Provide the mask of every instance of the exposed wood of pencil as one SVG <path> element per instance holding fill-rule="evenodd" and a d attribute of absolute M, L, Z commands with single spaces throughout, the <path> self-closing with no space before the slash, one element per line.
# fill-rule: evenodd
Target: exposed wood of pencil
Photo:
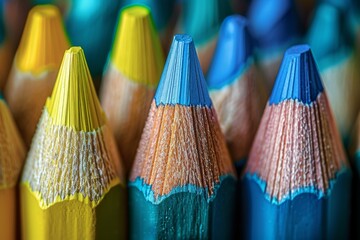
<path fill-rule="evenodd" d="M 35 7 L 30 11 L 18 50 L 17 51 L 5 89 L 4 94 L 8 102 L 11 111 L 22 135 L 26 146 L 29 147 L 42 111 L 46 99 L 51 93 L 61 61 L 64 52 L 68 46 L 68 41 L 65 35 L 59 10 L 55 6 L 47 5 L 41 5 Z"/>
<path fill-rule="evenodd" d="M 207 73 L 210 66 L 215 49 L 217 41 L 218 36 L 214 36 L 207 42 L 202 45 L 200 45 L 196 47 L 200 65 L 204 74 L 206 74 Z"/>
<path fill-rule="evenodd" d="M 288 100 L 278 104 L 269 105 L 265 110 L 253 147 L 251 151 L 246 171 L 251 174 L 257 174 L 262 180 L 266 182 L 266 193 L 273 199 L 280 201 L 286 197 L 290 197 L 299 190 L 303 188 L 315 188 L 326 194 L 330 186 L 330 181 L 336 178 L 336 174 L 343 167 L 347 166 L 344 150 L 339 140 L 339 136 L 332 116 L 327 98 L 323 93 L 320 93 L 316 101 L 309 106 L 294 100 Z"/>
<path fill-rule="evenodd" d="M 134 82 L 126 77 L 121 73 L 110 63 L 106 74 L 103 80 L 103 85 L 101 91 L 101 101 L 108 118 L 109 125 L 114 133 L 118 148 L 124 161 L 125 170 L 126 168 L 129 172 L 133 163 L 141 136 L 154 94 L 155 88 Z"/>
<path fill-rule="evenodd" d="M 156 197 L 168 194 L 173 189 L 179 186 L 193 185 L 199 187 L 207 189 L 209 198 L 214 192 L 214 185 L 220 182 L 219 177 L 227 174 L 234 175 L 234 172 L 219 125 L 217 121 L 215 111 L 207 107 L 188 107 L 177 105 L 157 106 L 153 101 L 148 120 L 140 143 L 138 152 L 130 178 L 133 182 L 138 176 L 151 187 Z"/>
<path fill-rule="evenodd" d="M 19 176 L 25 156 L 25 148 L 10 112 L 7 107 L 6 103 L 2 100 L 0 100 L 0 213 L 0 224 L 1 228 L 0 235 L 0 239 L 10 239 L 8 240 L 16 239 L 16 234 L 21 229 L 17 229 L 17 221 L 16 221 L 18 209 L 17 208 L 17 184 Z"/>
<path fill-rule="evenodd" d="M 262 115 L 266 100 L 266 93 L 256 68 L 254 65 L 244 71 L 234 82 L 218 90 L 213 90 L 209 92 L 212 100 L 223 132 L 233 161 L 238 161 L 248 156 L 252 144 Z"/>
<path fill-rule="evenodd" d="M 359 60 L 353 52 L 348 58 L 337 64 L 328 68 L 321 72 L 321 76 L 326 90 L 328 94 L 329 101 L 334 114 L 335 120 L 342 136 L 345 138 L 350 134 L 351 129 L 355 123 L 357 115 L 360 110 L 360 78 Z"/>

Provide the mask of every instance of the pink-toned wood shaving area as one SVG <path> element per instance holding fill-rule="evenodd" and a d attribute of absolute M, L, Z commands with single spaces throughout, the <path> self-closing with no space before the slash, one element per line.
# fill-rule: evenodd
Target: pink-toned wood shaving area
<path fill-rule="evenodd" d="M 336 177 L 336 173 L 344 166 L 348 165 L 345 155 L 343 147 L 340 141 L 339 134 L 336 128 L 326 95 L 321 93 L 315 102 L 310 105 L 305 105 L 296 101 L 292 100 L 285 101 L 277 105 L 267 106 L 264 113 L 254 144 L 252 148 L 246 169 L 246 173 L 256 174 L 267 183 L 266 187 L 266 191 L 270 196 L 279 200 L 289 195 L 302 188 L 315 188 L 325 193 L 329 188 L 330 181 Z"/>
<path fill-rule="evenodd" d="M 151 185 L 155 196 L 164 195 L 168 194 L 175 187 L 187 185 L 191 184 L 203 188 L 208 188 L 209 195 L 213 194 L 215 184 L 220 182 L 220 176 L 228 174 L 235 175 L 230 157 L 215 114 L 215 110 L 205 107 L 187 107 L 178 105 L 172 106 L 156 106 L 155 101 L 153 101 L 145 129 L 140 144 L 132 172 L 129 181 L 133 181 L 138 177 L 142 178 L 146 184 Z"/>

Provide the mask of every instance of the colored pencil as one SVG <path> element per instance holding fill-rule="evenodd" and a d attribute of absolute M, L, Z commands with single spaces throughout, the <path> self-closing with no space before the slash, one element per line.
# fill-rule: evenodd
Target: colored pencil
<path fill-rule="evenodd" d="M 120 160 L 111 131 L 107 127 L 105 115 L 100 106 L 85 58 L 83 50 L 79 47 L 73 47 L 66 51 L 59 72 L 51 97 L 47 99 L 31 148 L 26 161 L 21 181 L 20 195 L 21 203 L 22 235 L 24 239 L 124 239 L 126 235 L 125 214 L 126 203 L 125 196 L 125 187 Z"/>
<path fill-rule="evenodd" d="M 109 0 L 105 1 L 93 0 L 72 0 L 65 16 L 65 24 L 72 44 L 82 46 L 87 56 L 89 66 L 96 88 L 100 87 L 100 81 L 107 58 L 109 52 L 111 48 L 116 20 L 119 12 L 121 1 L 119 0 Z"/>
<path fill-rule="evenodd" d="M 0 63 L 1 61 L 0 68 L 0 89 L 3 89 L 8 76 L 9 71 L 11 67 L 12 57 L 13 56 L 12 51 L 11 41 L 9 39 L 6 35 L 5 20 L 3 14 L 4 13 L 3 8 L 3 4 L 0 4 Z"/>
<path fill-rule="evenodd" d="M 1 93 L 0 94 L 0 214 L 0 224 L 1 228 L 0 235 L 0 239 L 8 240 L 17 239 L 16 234 L 19 230 L 16 225 L 17 221 L 17 183 L 25 156 L 25 148 L 14 121 Z"/>
<path fill-rule="evenodd" d="M 244 224 L 245 239 L 348 239 L 351 173 L 334 119 L 310 47 L 306 45 L 298 45 L 288 49 L 285 53 L 273 90 L 263 115 L 247 164 L 243 178 L 243 195 L 245 203 L 244 212 L 246 226 Z"/>
<path fill-rule="evenodd" d="M 360 239 L 360 231 L 359 227 L 360 221 L 360 168 L 360 111 L 359 113 L 355 125 L 353 129 L 352 134 L 350 148 L 350 154 L 352 162 L 353 175 L 352 194 L 352 202 L 351 209 L 352 207 L 351 221 L 352 219 L 351 226 L 351 237 L 354 239 Z"/>
<path fill-rule="evenodd" d="M 300 37 L 299 18 L 295 8 L 295 4 L 293 0 L 277 0 L 273 1 L 261 0 L 253 0 L 248 11 L 249 29 L 256 42 L 257 48 L 257 52 L 256 54 L 261 68 L 268 83 L 269 90 L 272 89 L 281 61 L 284 51 Z"/>
<path fill-rule="evenodd" d="M 231 13 L 230 0 L 191 0 L 191 1 L 182 1 L 182 9 L 178 26 L 178 32 L 179 32 L 191 35 L 196 43 L 196 48 L 203 73 L 206 75 L 216 46 L 218 32 L 222 21 L 227 15 Z"/>
<path fill-rule="evenodd" d="M 129 180 L 130 235 L 130 239 L 231 239 L 232 234 L 234 203 L 236 180 L 235 174 L 217 118 L 208 93 L 204 77 L 201 70 L 192 38 L 188 35 L 175 35 L 161 79 L 154 98 Z"/>
<path fill-rule="evenodd" d="M 35 7 L 30 11 L 20 44 L 16 53 L 8 80 L 5 87 L 4 94 L 26 146 L 29 147 L 35 131 L 36 125 L 40 117 L 42 109 L 47 97 L 51 94 L 64 51 L 68 48 L 69 44 L 65 34 L 61 16 L 57 8 L 51 5 L 41 5 Z"/>
<path fill-rule="evenodd" d="M 323 3 L 319 5 L 314 16 L 311 28 L 309 30 L 307 38 L 315 53 L 318 58 L 319 70 L 328 94 L 330 104 L 334 112 L 336 122 L 343 140 L 347 143 L 351 128 L 355 122 L 357 113 L 360 111 L 360 77 L 359 66 L 360 62 L 355 53 L 354 46 L 349 38 L 345 24 L 344 24 L 346 16 L 344 12 L 330 4 Z"/>
<path fill-rule="evenodd" d="M 160 41 L 157 35 L 150 11 L 148 8 L 139 5 L 124 8 L 120 14 L 118 27 L 108 66 L 105 72 L 100 96 L 104 110 L 109 118 L 109 124 L 115 134 L 116 141 L 124 162 L 126 171 L 129 172 L 135 157 L 136 152 L 146 120 L 147 115 L 163 68 L 164 59 Z"/>
<path fill-rule="evenodd" d="M 125 0 L 122 6 L 139 5 L 143 5 L 147 7 L 151 10 L 152 15 L 154 19 L 154 22 L 160 38 L 164 51 L 167 53 L 171 43 L 171 37 L 173 33 L 177 18 L 178 12 L 176 7 L 176 0 L 160 0 L 156 1 L 150 0 Z"/>
<path fill-rule="evenodd" d="M 266 95 L 265 84 L 254 63 L 252 40 L 248 30 L 248 24 L 247 19 L 239 15 L 234 15 L 227 17 L 223 22 L 219 34 L 217 45 L 207 78 L 208 88 L 223 132 L 233 161 L 237 167 L 239 173 L 248 155 L 259 124 L 264 107 L 267 99 Z"/>

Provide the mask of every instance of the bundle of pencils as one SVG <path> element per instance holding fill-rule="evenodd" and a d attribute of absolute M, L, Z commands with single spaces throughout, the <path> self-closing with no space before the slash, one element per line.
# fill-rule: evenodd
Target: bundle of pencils
<path fill-rule="evenodd" d="M 68 48 L 69 44 L 65 34 L 61 16 L 57 8 L 50 5 L 41 5 L 35 7 L 30 11 L 22 37 L 20 44 L 16 53 L 10 75 L 5 87 L 4 94 L 14 118 L 27 147 L 29 147 L 36 128 L 36 125 L 40 117 L 42 109 L 47 97 L 51 94 L 64 51 Z"/>
<path fill-rule="evenodd" d="M 18 215 L 17 204 L 17 183 L 25 156 L 25 148 L 14 121 L 1 93 L 0 94 L 0 214 L 0 224 L 1 228 L 0 235 L 0 239 L 9 240 L 16 239 L 17 234 L 20 230 L 16 228 L 17 223 L 16 219 Z"/>
<path fill-rule="evenodd" d="M 244 231 L 247 239 L 348 239 L 351 173 L 322 83 L 310 47 L 306 45 L 299 45 L 289 48 L 286 52 L 271 95 L 265 110 L 250 154 L 243 178 L 243 195 L 245 203 L 244 214 Z"/>
<path fill-rule="evenodd" d="M 281 61 L 285 49 L 295 42 L 300 36 L 299 21 L 294 1 L 292 0 L 275 0 L 271 1 L 263 0 L 253 0 L 248 10 L 249 26 L 250 31 L 256 42 L 257 50 L 256 54 L 258 58 L 260 67 L 267 81 L 269 90 L 272 89 Z"/>
<path fill-rule="evenodd" d="M 230 0 L 192 0 L 190 1 L 184 1 L 182 5 L 182 10 L 179 21 L 178 27 L 178 32 L 180 32 L 191 35 L 194 39 L 202 70 L 206 75 L 216 46 L 217 37 L 221 22 L 231 11 L 230 4 Z"/>
<path fill-rule="evenodd" d="M 254 63 L 252 39 L 249 34 L 247 20 L 239 15 L 233 15 L 226 18 L 222 24 L 219 34 L 219 38 L 214 56 L 207 78 L 210 95 L 212 100 L 233 161 L 234 161 L 239 174 L 246 158 L 247 158 L 261 118 L 262 112 L 266 102 L 266 92 L 263 81 Z"/>
<path fill-rule="evenodd" d="M 356 55 L 355 49 L 345 24 L 346 18 L 345 12 L 328 3 L 322 3 L 317 8 L 312 25 L 307 36 L 309 44 L 311 45 L 318 59 L 320 73 L 329 97 L 330 104 L 334 112 L 335 119 L 343 140 L 347 143 L 351 129 L 355 123 L 356 117 L 360 109 L 360 73 L 359 66 L 360 62 Z"/>
<path fill-rule="evenodd" d="M 23 239 L 122 239 L 126 236 L 125 212 L 126 202 L 124 180 L 118 154 L 112 134 L 106 124 L 106 119 L 96 95 L 88 67 L 82 49 L 78 47 L 73 47 L 66 51 L 63 60 L 51 97 L 47 99 L 24 169 L 20 188 L 21 206 L 22 230 Z"/>
<path fill-rule="evenodd" d="M 218 121 L 209 96 L 204 78 L 201 70 L 192 38 L 188 35 L 176 35 L 173 40 L 169 55 L 155 96 L 149 114 L 130 177 L 129 188 L 130 220 L 130 238 L 135 239 L 227 239 L 231 239 L 232 234 L 234 203 L 236 180 L 235 174 Z"/>
<path fill-rule="evenodd" d="M 150 105 L 156 89 L 164 63 L 164 59 L 159 39 L 157 35 L 149 9 L 143 6 L 131 6 L 123 9 L 120 15 L 118 27 L 108 67 L 104 75 L 103 85 L 101 91 L 101 100 L 104 110 L 109 118 L 109 124 L 115 134 L 116 141 L 124 162 L 126 171 L 130 171 L 146 120 Z"/>

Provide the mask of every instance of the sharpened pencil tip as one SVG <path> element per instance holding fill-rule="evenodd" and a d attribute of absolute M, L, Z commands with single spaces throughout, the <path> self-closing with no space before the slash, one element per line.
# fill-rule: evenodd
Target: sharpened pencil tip
<path fill-rule="evenodd" d="M 194 106 L 198 105 L 203 106 L 211 106 L 212 104 L 207 89 L 204 77 L 201 69 L 192 37 L 188 35 L 175 35 L 173 41 L 167 60 L 155 97 L 156 104 L 158 105 L 162 104 L 167 105 L 174 105 L 178 104 L 188 106 Z"/>
<path fill-rule="evenodd" d="M 229 81 L 229 78 L 233 78 L 247 63 L 247 61 L 252 54 L 253 46 L 249 32 L 247 19 L 239 15 L 232 15 L 225 19 L 220 29 L 218 42 L 211 66 L 207 76 L 207 81 L 210 88 L 219 88 Z"/>
<path fill-rule="evenodd" d="M 286 51 L 280 68 L 276 80 L 269 102 L 271 104 L 277 104 L 283 101 L 292 99 L 293 100 L 297 100 L 305 104 L 309 104 L 315 100 L 320 92 L 323 92 L 323 87 L 316 63 L 310 48 L 308 45 L 297 45 L 290 48 Z"/>

